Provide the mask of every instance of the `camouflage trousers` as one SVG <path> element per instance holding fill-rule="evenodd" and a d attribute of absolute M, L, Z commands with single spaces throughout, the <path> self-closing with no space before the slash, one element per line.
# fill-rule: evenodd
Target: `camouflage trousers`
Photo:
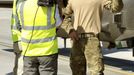
<path fill-rule="evenodd" d="M 72 42 L 72 48 L 70 56 L 70 66 L 72 71 L 72 75 L 87 75 L 86 73 L 86 66 L 88 66 L 88 70 L 89 74 L 88 75 L 104 75 L 100 73 L 103 73 L 104 67 L 104 65 L 102 59 L 102 53 L 101 53 L 99 41 L 97 37 L 91 37 L 89 38 L 80 38 L 79 41 L 75 42 Z"/>

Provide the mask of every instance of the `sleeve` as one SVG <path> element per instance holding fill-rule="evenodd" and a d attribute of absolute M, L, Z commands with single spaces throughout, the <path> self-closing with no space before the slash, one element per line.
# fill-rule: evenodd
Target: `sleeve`
<path fill-rule="evenodd" d="M 55 15 L 56 23 L 55 24 L 57 28 L 62 22 L 62 20 L 58 7 L 57 3 L 56 5 Z"/>
<path fill-rule="evenodd" d="M 63 15 L 62 11 L 65 7 L 63 1 L 64 0 L 57 0 L 59 12 L 61 19 Z"/>
<path fill-rule="evenodd" d="M 102 2 L 104 8 L 109 10 L 113 12 L 113 13 L 120 12 L 122 10 L 123 6 L 123 1 L 121 0 L 103 0 L 103 4 Z"/>
<path fill-rule="evenodd" d="M 72 0 L 68 0 L 68 3 L 66 7 L 63 11 L 63 14 L 66 15 L 64 16 L 69 15 L 73 13 L 72 4 Z"/>
<path fill-rule="evenodd" d="M 72 17 L 71 19 L 73 11 L 72 8 L 71 4 L 71 0 L 69 0 L 67 6 L 63 11 L 63 13 L 65 16 L 65 17 L 60 27 L 63 29 L 69 34 L 70 30 L 74 29 L 73 26 Z"/>
<path fill-rule="evenodd" d="M 17 0 L 14 0 L 13 5 L 12 15 L 11 20 L 11 30 L 12 38 L 13 42 L 17 42 L 20 41 L 20 26 L 17 14 L 16 10 L 17 12 L 16 7 Z"/>

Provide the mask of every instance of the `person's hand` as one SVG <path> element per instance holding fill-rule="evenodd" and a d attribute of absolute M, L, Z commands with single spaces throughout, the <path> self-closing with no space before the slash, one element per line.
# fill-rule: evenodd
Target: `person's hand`
<path fill-rule="evenodd" d="M 18 53 L 16 54 L 21 53 L 21 50 L 19 46 L 20 46 L 19 43 L 20 42 L 17 42 L 13 43 L 13 45 L 14 53 Z"/>
<path fill-rule="evenodd" d="M 69 34 L 69 36 L 71 39 L 72 40 L 75 42 L 78 40 L 78 35 L 76 31 L 75 30 L 71 30 Z"/>

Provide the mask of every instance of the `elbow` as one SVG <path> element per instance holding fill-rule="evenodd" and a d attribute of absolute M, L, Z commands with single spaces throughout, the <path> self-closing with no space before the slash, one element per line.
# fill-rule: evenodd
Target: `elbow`
<path fill-rule="evenodd" d="M 113 14 L 114 13 L 117 13 L 121 11 L 123 8 L 123 6 L 119 6 L 119 7 L 112 9 Z"/>

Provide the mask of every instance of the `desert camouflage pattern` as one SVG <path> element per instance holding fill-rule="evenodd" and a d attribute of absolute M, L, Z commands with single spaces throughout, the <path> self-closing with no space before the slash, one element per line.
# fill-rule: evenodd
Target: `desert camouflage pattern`
<path fill-rule="evenodd" d="M 103 62 L 102 58 L 103 60 L 102 54 L 100 49 L 100 45 L 99 41 L 97 37 L 90 37 L 88 38 L 80 38 L 78 42 L 72 42 L 73 45 L 72 48 L 70 56 L 70 66 L 72 70 L 73 74 L 72 72 L 72 75 L 86 75 L 86 65 L 88 66 L 89 70 L 88 72 L 91 73 L 87 75 L 102 75 L 104 74 L 100 74 L 104 71 L 104 66 Z"/>

